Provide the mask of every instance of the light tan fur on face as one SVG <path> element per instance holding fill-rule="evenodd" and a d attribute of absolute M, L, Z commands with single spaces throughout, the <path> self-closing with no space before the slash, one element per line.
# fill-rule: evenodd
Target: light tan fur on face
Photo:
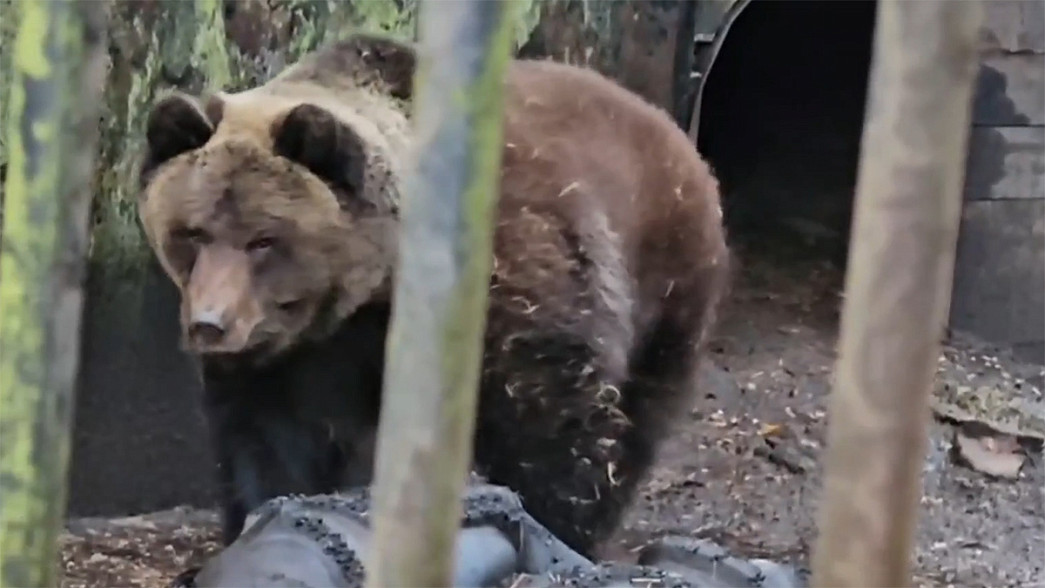
<path fill-rule="evenodd" d="M 215 133 L 202 148 L 171 158 L 149 181 L 139 202 L 139 214 L 149 241 L 165 270 L 182 292 L 182 324 L 187 346 L 195 352 L 235 353 L 264 345 L 271 355 L 312 334 L 318 313 L 329 312 L 342 319 L 364 303 L 387 298 L 395 259 L 400 159 L 406 147 L 406 116 L 398 111 L 360 91 L 348 100 L 338 100 L 308 82 L 287 83 L 271 87 L 264 86 L 244 93 L 219 95 L 225 106 Z M 302 166 L 273 154 L 272 125 L 307 97 L 309 103 L 324 107 L 346 123 L 368 144 L 364 198 L 377 206 L 372 214 L 352 214 L 342 208 L 326 184 Z M 279 230 L 281 241 L 291 249 L 293 261 L 284 261 L 293 277 L 266 286 L 261 283 L 245 245 L 258 231 Z M 229 330 L 222 341 L 212 344 L 188 335 L 193 316 L 205 308 L 222 308 Z M 179 267 L 173 229 L 186 226 L 207 228 L 214 241 L 199 247 L 194 266 Z M 304 309 L 292 318 L 277 311 L 284 298 L 303 301 Z"/>
<path fill-rule="evenodd" d="M 252 281 L 249 256 L 246 252 L 223 243 L 201 246 L 183 294 L 184 299 L 182 320 L 184 325 L 199 324 L 222 324 L 225 331 L 224 339 L 211 343 L 205 337 L 194 335 L 190 330 L 188 344 L 196 348 L 216 352 L 235 352 L 246 348 L 254 329 L 263 319 L 263 308 L 252 290 Z"/>

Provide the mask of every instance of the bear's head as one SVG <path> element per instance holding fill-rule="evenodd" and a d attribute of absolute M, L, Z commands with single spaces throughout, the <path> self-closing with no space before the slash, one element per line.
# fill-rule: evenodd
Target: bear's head
<path fill-rule="evenodd" d="M 201 356 L 242 356 L 260 361 L 276 355 L 304 339 L 323 336 L 359 306 L 388 296 L 395 257 L 398 182 L 387 144 L 381 145 L 381 131 L 364 119 L 305 100 L 250 92 L 197 98 L 176 92 L 156 102 L 147 122 L 147 148 L 140 170 L 139 216 L 149 243 L 166 273 L 181 291 L 180 314 L 184 347 Z"/>

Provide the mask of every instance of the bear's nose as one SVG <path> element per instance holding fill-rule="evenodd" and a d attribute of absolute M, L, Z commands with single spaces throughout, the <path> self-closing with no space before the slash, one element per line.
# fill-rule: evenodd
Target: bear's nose
<path fill-rule="evenodd" d="M 193 319 L 188 328 L 188 335 L 195 343 L 203 345 L 213 345 L 221 341 L 225 335 L 226 331 L 220 316 L 217 312 L 211 311 L 205 311 L 196 315 Z"/>

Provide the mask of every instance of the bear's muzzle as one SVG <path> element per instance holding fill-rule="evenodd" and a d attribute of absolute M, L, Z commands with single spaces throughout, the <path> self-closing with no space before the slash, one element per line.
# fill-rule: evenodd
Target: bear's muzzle
<path fill-rule="evenodd" d="M 252 333 L 263 317 L 262 309 L 253 291 L 252 268 L 250 257 L 245 251 L 220 243 L 211 243 L 201 246 L 184 292 L 186 308 L 185 333 L 189 347 L 197 353 L 236 353 L 246 350 L 250 344 Z"/>

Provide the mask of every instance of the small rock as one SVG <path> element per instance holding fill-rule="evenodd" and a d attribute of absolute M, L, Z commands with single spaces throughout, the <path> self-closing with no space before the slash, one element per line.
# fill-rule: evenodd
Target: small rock
<path fill-rule="evenodd" d="M 783 467 L 793 474 L 803 474 L 815 469 L 816 461 L 811 457 L 789 443 L 780 441 L 771 437 L 762 438 L 762 442 L 755 447 L 754 454 L 766 458 L 772 463 Z"/>

